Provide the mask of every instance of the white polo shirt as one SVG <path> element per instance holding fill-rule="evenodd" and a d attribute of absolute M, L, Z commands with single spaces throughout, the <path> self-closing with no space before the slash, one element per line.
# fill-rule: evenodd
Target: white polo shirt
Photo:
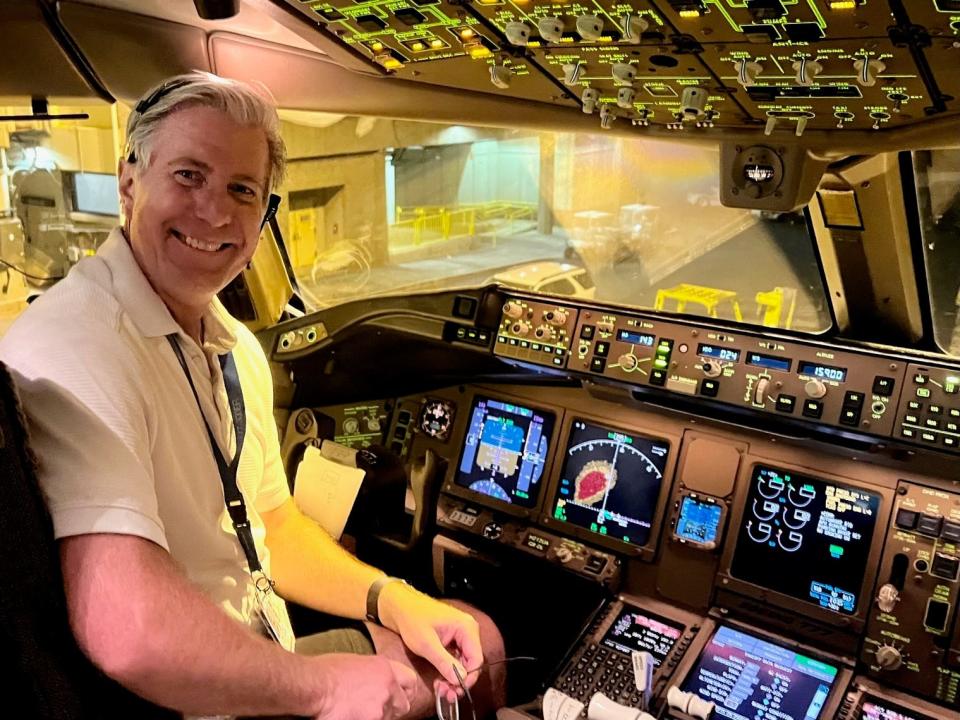
<path fill-rule="evenodd" d="M 63 280 L 35 301 L 16 321 L 0 343 L 0 359 L 13 370 L 30 428 L 32 445 L 40 463 L 39 479 L 47 497 L 57 538 L 92 533 L 118 533 L 141 536 L 165 548 L 183 567 L 187 575 L 233 618 L 257 628 L 254 593 L 245 557 L 226 511 L 220 477 L 203 420 L 204 415 L 228 460 L 235 454 L 235 438 L 218 356 L 233 350 L 245 402 L 247 427 L 236 480 L 245 498 L 260 561 L 269 575 L 270 561 L 261 514 L 276 508 L 290 496 L 281 458 L 273 411 L 272 379 L 267 360 L 256 338 L 215 299 L 203 319 L 203 348 L 183 332 L 144 275 L 119 227 L 94 257 L 82 260 Z M 166 336 L 177 335 L 201 402 L 203 415 Z"/>

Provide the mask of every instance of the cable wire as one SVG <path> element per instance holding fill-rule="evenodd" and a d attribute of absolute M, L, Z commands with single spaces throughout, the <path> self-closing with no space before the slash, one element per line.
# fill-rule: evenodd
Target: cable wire
<path fill-rule="evenodd" d="M 48 282 L 63 279 L 64 275 L 54 276 L 41 276 L 33 275 L 5 260 L 0 259 L 0 264 L 30 279 L 42 282 Z"/>

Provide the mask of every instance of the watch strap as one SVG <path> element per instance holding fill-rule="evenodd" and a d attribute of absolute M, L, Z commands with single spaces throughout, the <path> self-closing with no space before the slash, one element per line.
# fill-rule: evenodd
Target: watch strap
<path fill-rule="evenodd" d="M 366 620 L 379 624 L 381 625 L 378 606 L 380 594 L 384 587 L 393 582 L 400 582 L 407 585 L 404 579 L 391 576 L 383 576 L 375 581 L 370 587 L 367 594 L 366 605 Z"/>

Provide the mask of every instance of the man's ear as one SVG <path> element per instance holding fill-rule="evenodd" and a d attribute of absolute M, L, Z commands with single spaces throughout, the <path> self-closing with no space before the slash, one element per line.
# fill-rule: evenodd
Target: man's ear
<path fill-rule="evenodd" d="M 129 220 L 133 205 L 134 197 L 134 185 L 135 181 L 136 165 L 121 159 L 118 163 L 118 172 L 117 170 L 119 192 L 122 206 L 125 217 Z"/>

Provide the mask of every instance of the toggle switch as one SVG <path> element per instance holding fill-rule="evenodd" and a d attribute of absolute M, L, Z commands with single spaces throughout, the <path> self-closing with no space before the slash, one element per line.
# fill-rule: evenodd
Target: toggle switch
<path fill-rule="evenodd" d="M 491 83 L 496 87 L 500 89 L 509 89 L 512 76 L 512 72 L 505 66 L 496 62 L 496 64 L 490 66 L 490 75 Z"/>
<path fill-rule="evenodd" d="M 549 16 L 543 18 L 538 21 L 537 29 L 540 36 L 543 40 L 549 43 L 560 43 L 562 40 L 562 36 L 564 28 L 563 22 L 557 17 L 553 16 Z"/>
<path fill-rule="evenodd" d="M 697 86 L 686 86 L 682 92 L 680 108 L 682 115 L 687 118 L 696 118 L 704 116 L 708 97 L 707 91 Z"/>
<path fill-rule="evenodd" d="M 504 28 L 504 32 L 509 42 L 513 45 L 522 47 L 528 44 L 531 31 L 530 26 L 523 22 L 513 21 L 506 23 Z"/>
<path fill-rule="evenodd" d="M 578 61 L 573 63 L 566 63 L 561 66 L 564 73 L 563 83 L 568 86 L 573 86 L 578 84 L 586 65 Z"/>
<path fill-rule="evenodd" d="M 636 67 L 628 63 L 617 63 L 611 66 L 611 75 L 617 85 L 631 86 L 637 75 Z"/>
<path fill-rule="evenodd" d="M 735 64 L 738 77 L 738 81 L 741 86 L 747 88 L 756 84 L 756 78 L 762 71 L 762 65 L 758 62 L 747 59 L 740 59 Z"/>
<path fill-rule="evenodd" d="M 639 42 L 643 33 L 649 28 L 649 22 L 643 18 L 628 12 L 621 17 L 621 21 L 623 30 L 623 39 L 628 42 Z"/>
<path fill-rule="evenodd" d="M 582 107 L 582 111 L 586 114 L 592 114 L 599 99 L 599 93 L 596 89 L 587 87 L 583 92 L 581 97 Z"/>
<path fill-rule="evenodd" d="M 576 19 L 576 31 L 584 41 L 595 41 L 600 39 L 603 29 L 603 22 L 597 15 L 582 15 Z"/>
<path fill-rule="evenodd" d="M 600 112 L 601 128 L 606 130 L 611 128 L 616 116 L 610 105 L 601 105 Z"/>
<path fill-rule="evenodd" d="M 813 84 L 815 78 L 822 72 L 823 68 L 819 62 L 806 58 L 802 58 L 791 65 L 796 72 L 795 79 L 798 85 L 807 87 Z"/>
<path fill-rule="evenodd" d="M 857 74 L 857 83 L 864 87 L 873 87 L 876 83 L 877 75 L 886 69 L 886 65 L 882 61 L 874 59 L 869 59 L 866 55 L 854 61 L 854 68 Z"/>

